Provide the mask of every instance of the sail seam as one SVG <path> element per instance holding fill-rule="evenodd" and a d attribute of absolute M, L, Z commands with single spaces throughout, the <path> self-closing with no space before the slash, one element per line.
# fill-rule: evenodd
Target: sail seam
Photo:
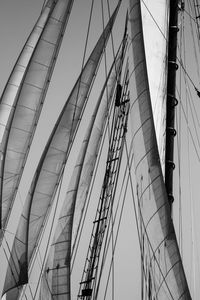
<path fill-rule="evenodd" d="M 145 226 L 145 228 L 146 230 L 148 226 L 151 221 L 154 217 L 159 211 L 161 209 L 167 205 L 167 203 L 165 203 L 161 205 L 155 212 L 154 214 L 153 212 L 153 214 L 150 218 Z"/>
<path fill-rule="evenodd" d="M 131 15 L 132 10 L 137 6 L 138 6 L 138 3 L 135 3 L 130 9 L 129 15 Z"/>
<path fill-rule="evenodd" d="M 22 154 L 25 155 L 25 152 L 23 152 L 17 151 L 12 149 L 14 148 L 10 148 L 9 146 L 8 151 L 13 152 L 18 154 Z M 13 175 L 13 177 L 16 176 L 20 175 L 18 174 L 20 173 L 13 173 L 14 174 L 16 175 Z M 14 127 L 13 127 L 15 129 L 19 129 Z M 11 173 L 13 172 L 8 172 L 10 173 L 13 174 Z M 26 133 L 28 133 L 27 131 Z M 8 160 L 7 158 L 6 160 Z"/>
<path fill-rule="evenodd" d="M 131 110 L 132 109 L 134 105 L 138 102 L 138 106 L 139 104 L 140 98 L 144 93 L 150 91 L 146 88 L 143 90 L 138 94 L 137 93 L 137 97 L 133 102 L 131 106 Z M 140 64 L 139 62 L 138 66 Z"/>
<path fill-rule="evenodd" d="M 43 38 L 41 38 L 41 40 L 51 45 L 55 46 L 57 43 L 54 43 Z"/>
<path fill-rule="evenodd" d="M 12 125 L 12 130 L 18 130 L 23 132 L 26 133 L 30 134 L 31 132 L 32 131 L 25 130 L 25 129 L 13 126 Z M 7 148 L 13 152 L 16 152 L 11 148 Z M 19 153 L 21 153 L 20 151 Z"/>
<path fill-rule="evenodd" d="M 163 284 L 163 283 L 167 283 L 165 284 L 168 285 L 166 279 L 170 272 L 173 271 L 174 266 L 180 263 L 181 263 L 181 259 L 179 259 L 179 260 L 175 262 L 167 272 L 165 276 L 164 276 L 162 281 L 160 285 L 156 294 L 156 298 Z M 175 298 L 171 295 L 173 299 Z"/>
<path fill-rule="evenodd" d="M 36 112 L 37 110 L 32 108 L 25 105 L 20 104 L 19 107 L 22 108 L 27 108 L 25 109 L 29 110 L 33 112 Z"/>
<path fill-rule="evenodd" d="M 59 173 L 51 171 L 44 168 L 42 170 L 47 173 L 55 175 L 59 175 L 57 174 Z"/>
<path fill-rule="evenodd" d="M 39 65 L 46 67 L 48 70 L 50 67 L 50 65 L 47 65 L 38 61 L 34 60 L 32 62 Z"/>
<path fill-rule="evenodd" d="M 171 236 L 172 232 L 170 232 L 164 237 L 166 238 L 162 239 L 158 246 L 153 250 L 155 251 L 152 251 L 152 256 L 150 258 L 150 266 L 152 264 L 152 260 L 155 259 L 156 252 L 159 250 L 160 252 L 160 249 L 159 249 L 161 245 L 167 241 L 170 236 Z"/>
<path fill-rule="evenodd" d="M 154 179 L 153 177 L 153 181 L 152 179 L 151 181 L 142 192 L 140 196 L 139 201 L 140 201 L 144 194 L 147 190 L 147 188 L 148 190 L 150 186 L 158 179 L 159 179 L 160 175 L 157 175 Z"/>
<path fill-rule="evenodd" d="M 58 152 L 65 153 L 65 151 L 57 148 L 53 146 L 51 146 L 50 149 L 58 151 Z"/>
<path fill-rule="evenodd" d="M 63 21 L 60 20 L 52 16 L 49 18 L 56 21 L 59 23 L 63 24 Z M 68 12 L 68 14 L 69 14 L 69 13 Z"/>
<path fill-rule="evenodd" d="M 135 132 L 132 138 L 132 144 L 137 134 L 139 134 L 139 132 L 145 124 L 146 122 L 150 121 L 151 118 L 149 117 L 150 118 L 146 118 L 144 122 L 142 123 L 140 127 L 138 127 L 138 128 Z"/>
<path fill-rule="evenodd" d="M 5 178 L 6 181 L 14 178 L 14 177 L 18 175 L 18 174 L 10 172 L 8 173 L 13 175 L 9 175 L 11 176 Z"/>
<path fill-rule="evenodd" d="M 70 239 L 67 240 L 67 239 L 63 241 L 60 241 L 59 242 L 57 241 L 55 243 L 52 243 L 52 245 L 64 244 L 64 243 L 67 243 L 70 242 Z M 63 250 L 61 250 L 59 252 L 63 252 Z M 57 251 L 58 251 L 58 250 Z"/>
<path fill-rule="evenodd" d="M 17 84 L 11 83 L 9 82 L 8 84 L 12 86 L 15 86 L 16 87 L 19 88 L 19 85 L 16 85 Z M 9 104 L 7 104 L 8 106 L 10 106 Z M 6 103 L 5 104 L 6 105 Z M 13 107 L 13 105 L 12 106 Z M 3 103 L 4 104 L 4 103 Z"/>
<path fill-rule="evenodd" d="M 24 82 L 24 84 L 35 88 L 41 90 L 41 91 L 45 89 L 43 88 L 42 88 L 33 84 L 32 84 L 28 82 Z"/>
<path fill-rule="evenodd" d="M 154 145 L 147 151 L 146 152 L 141 159 L 140 159 L 135 167 L 136 172 L 137 170 L 137 169 L 143 160 L 147 157 L 148 160 L 148 155 L 153 151 L 151 150 L 155 149 L 155 146 Z"/>
<path fill-rule="evenodd" d="M 26 66 L 21 64 L 18 64 L 16 65 L 22 68 L 26 69 Z M 30 46 L 30 48 L 34 49 L 33 48 L 33 47 Z M 9 84 L 10 84 L 10 83 L 9 82 Z"/>
<path fill-rule="evenodd" d="M 52 194 L 43 193 L 45 192 L 40 192 L 37 190 L 36 189 L 36 193 L 42 195 L 50 197 L 51 195 Z"/>

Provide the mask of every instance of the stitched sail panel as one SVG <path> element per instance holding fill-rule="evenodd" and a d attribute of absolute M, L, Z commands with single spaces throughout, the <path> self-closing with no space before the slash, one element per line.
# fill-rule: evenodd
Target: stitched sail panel
<path fill-rule="evenodd" d="M 29 150 L 40 114 L 45 97 L 49 84 L 52 72 L 54 67 L 64 31 L 66 26 L 73 1 L 58 0 L 60 1 L 54 1 L 52 6 L 52 1 L 48 1 L 47 6 L 43 9 L 42 16 L 35 28 L 36 28 L 28 41 L 20 58 L 16 66 L 16 70 L 11 76 L 2 99 L 2 105 L 6 110 L 6 117 L 3 121 L 1 150 L 3 159 L 1 161 L 1 179 L 2 191 L 1 195 L 2 207 L 2 224 L 5 228 L 9 215 L 23 171 Z"/>
<path fill-rule="evenodd" d="M 81 113 L 86 103 L 90 88 L 95 76 L 98 65 L 103 54 L 103 50 L 109 37 L 119 8 L 120 2 L 115 10 L 86 63 L 62 111 L 54 128 L 43 153 L 35 174 L 25 203 L 25 207 L 23 211 L 13 246 L 10 263 L 8 269 L 4 288 L 4 292 L 20 284 L 20 273 L 15 280 L 12 276 L 12 270 L 17 264 L 21 272 L 21 266 L 28 265 L 32 257 L 43 229 L 43 227 L 47 217 L 62 174 L 63 169 L 70 151 L 71 143 L 75 136 L 76 131 L 80 122 Z M 22 271 L 28 274 L 28 267 Z M 86 81 L 83 81 L 84 77 Z"/>
<path fill-rule="evenodd" d="M 143 262 L 144 291 L 145 295 L 151 299 L 191 299 L 186 280 L 180 255 L 173 225 L 170 214 L 169 206 L 162 174 L 152 111 L 144 48 L 140 5 L 140 1 L 136 0 L 130 0 L 130 20 L 132 39 L 131 38 L 132 46 L 133 60 L 132 71 L 130 81 L 132 103 L 131 108 L 132 136 L 132 148 L 134 155 L 134 164 L 132 167 L 136 177 L 136 194 L 138 205 L 138 211 L 140 223 L 140 239 Z"/>
<path fill-rule="evenodd" d="M 120 52 L 116 61 L 112 65 L 105 83 L 94 109 L 88 129 L 79 152 L 79 156 L 76 163 L 66 196 L 57 225 L 53 243 L 51 246 L 43 277 L 40 295 L 40 299 L 47 299 L 47 295 L 51 296 L 53 294 L 55 299 L 61 300 L 64 296 L 63 294 L 70 296 L 70 284 L 71 250 L 73 247 L 79 226 L 87 196 L 91 181 L 94 167 L 97 159 L 97 155 L 103 135 L 107 117 L 113 98 L 114 89 L 118 77 L 116 74 L 116 69 L 119 74 L 119 67 L 121 64 L 121 59 L 122 52 Z M 48 294 L 46 288 L 48 285 Z"/>

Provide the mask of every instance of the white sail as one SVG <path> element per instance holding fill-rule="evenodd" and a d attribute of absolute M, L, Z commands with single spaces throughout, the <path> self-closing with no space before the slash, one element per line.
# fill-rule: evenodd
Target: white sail
<path fill-rule="evenodd" d="M 107 42 L 111 32 L 121 1 L 120 0 L 117 6 L 84 67 L 61 113 L 49 139 L 42 156 L 35 174 L 27 197 L 14 242 L 4 287 L 4 293 L 17 286 L 27 283 L 28 277 L 28 266 L 35 250 L 48 214 L 62 174 L 70 149 L 71 143 L 74 138 L 77 129 L 80 122 L 80 117 L 86 103 L 90 89 L 95 76 L 98 65 L 103 54 L 103 50 Z"/>
<path fill-rule="evenodd" d="M 37 21 L 21 52 L 13 69 L 6 85 L 2 94 L 0 102 L 0 139 L 1 143 L 4 135 L 11 111 L 15 102 L 17 94 L 27 67 L 34 50 L 41 35 L 44 27 L 48 19 L 48 17 L 53 8 L 55 4 L 53 0 L 49 0 L 43 9 L 40 16 Z"/>
<path fill-rule="evenodd" d="M 1 149 L 2 153 L 1 168 L 1 196 L 0 200 L 2 209 L 2 227 L 5 227 L 14 201 L 19 183 L 21 177 L 36 127 L 45 97 L 61 43 L 63 34 L 65 30 L 73 2 L 73 0 L 66 1 L 60 0 L 54 3 L 50 14 L 46 16 L 48 13 L 51 2 L 48 2 L 47 6 L 44 10 L 45 14 L 37 25 L 33 35 L 28 42 L 28 48 L 34 46 L 32 53 L 25 49 L 23 55 L 19 60 L 16 66 L 16 70 L 9 81 L 8 88 L 5 92 L 2 102 L 6 108 L 6 115 L 2 121 L 3 127 Z M 40 38 L 38 39 L 37 35 L 38 27 L 39 26 Z M 43 26 L 41 30 L 40 25 Z M 44 22 L 46 17 L 46 23 Z M 23 71 L 21 74 L 21 68 Z"/>
<path fill-rule="evenodd" d="M 151 97 L 152 109 L 159 152 L 162 170 L 164 174 L 165 160 L 165 147 L 166 125 L 166 99 L 167 77 L 167 55 L 166 55 L 168 47 L 168 31 L 169 11 L 169 7 L 168 2 L 164 0 L 156 1 L 146 0 L 143 2 L 141 2 L 141 7 L 142 23 L 144 38 L 144 44 L 146 57 L 147 71 L 149 83 L 149 88 Z"/>
<path fill-rule="evenodd" d="M 80 150 L 78 159 L 76 163 L 63 206 L 57 225 L 53 243 L 51 246 L 50 251 L 44 272 L 40 296 L 40 300 L 49 298 L 53 295 L 55 299 L 66 299 L 67 294 L 70 300 L 70 287 L 71 249 L 73 249 L 84 207 L 91 181 L 95 164 L 98 156 L 97 154 L 100 146 L 107 118 L 113 98 L 114 89 L 121 70 L 123 58 L 123 52 L 124 48 L 123 47 L 112 65 L 107 78 L 97 102 L 88 128 Z M 72 235 L 72 226 L 73 228 L 73 238 Z"/>
<path fill-rule="evenodd" d="M 143 260 L 143 273 L 145 277 L 146 291 L 146 295 L 151 298 L 162 299 L 191 299 L 186 280 L 171 218 L 170 213 L 169 206 L 162 174 L 158 150 L 152 111 L 147 73 L 142 28 L 140 1 L 136 0 L 130 0 L 130 20 L 132 39 L 131 39 L 133 55 L 133 63 L 130 81 L 130 85 L 132 85 L 131 94 L 132 103 L 131 110 L 132 132 L 132 149 L 134 153 L 134 164 L 133 169 L 136 176 L 137 185 L 136 189 L 139 212 L 141 223 L 141 238 L 140 242 Z"/>

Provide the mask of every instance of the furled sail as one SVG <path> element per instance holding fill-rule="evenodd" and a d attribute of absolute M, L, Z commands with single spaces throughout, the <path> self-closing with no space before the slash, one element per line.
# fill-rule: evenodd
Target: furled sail
<path fill-rule="evenodd" d="M 122 46 L 120 52 L 119 52 L 112 65 L 95 107 L 94 111 L 79 153 L 79 156 L 76 163 L 63 206 L 58 222 L 53 243 L 50 248 L 50 251 L 44 272 L 41 288 L 40 299 L 51 299 L 52 295 L 56 299 L 60 300 L 68 296 L 70 300 L 70 272 L 71 267 L 70 263 L 71 259 L 71 249 L 73 246 L 76 238 L 77 232 L 88 192 L 92 177 L 94 167 L 97 159 L 97 155 L 103 135 L 107 117 L 110 109 L 117 80 L 120 76 L 124 55 L 124 49 Z M 72 226 L 73 228 L 73 238 L 72 235 Z M 123 39 L 126 40 L 126 35 Z"/>
<path fill-rule="evenodd" d="M 38 166 L 27 197 L 13 246 L 9 266 L 7 272 L 4 288 L 4 293 L 17 286 L 27 283 L 28 279 L 28 266 L 32 257 L 40 236 L 44 224 L 46 220 L 64 168 L 70 149 L 73 140 L 80 121 L 81 114 L 85 105 L 101 58 L 103 54 L 103 50 L 107 42 L 113 26 L 121 1 L 119 1 L 117 6 L 84 67 L 60 115 L 46 146 Z"/>
<path fill-rule="evenodd" d="M 133 58 L 133 65 L 130 71 L 131 76 L 130 83 L 135 89 L 131 89 L 131 97 L 132 103 L 131 110 L 132 132 L 132 149 L 134 153 L 134 164 L 133 169 L 135 173 L 137 182 L 136 191 L 141 225 L 140 240 L 143 262 L 143 275 L 145 278 L 144 291 L 146 296 L 150 299 L 191 299 L 190 293 L 188 288 L 178 247 L 174 229 L 170 214 L 169 205 L 162 174 L 155 132 L 149 90 L 144 48 L 142 27 L 140 1 L 138 0 L 130 0 L 130 21 L 132 38 L 131 38 Z"/>
<path fill-rule="evenodd" d="M 1 139 L 1 163 L 0 167 L 1 177 L 1 192 L 0 197 L 2 221 L 1 222 L 3 229 L 8 221 L 10 211 L 14 200 L 26 160 L 42 107 L 49 84 L 52 72 L 61 43 L 63 34 L 65 30 L 73 2 L 73 0 L 59 0 L 57 1 L 48 1 L 42 12 L 41 18 L 33 31 L 22 53 L 10 78 L 1 100 Z"/>

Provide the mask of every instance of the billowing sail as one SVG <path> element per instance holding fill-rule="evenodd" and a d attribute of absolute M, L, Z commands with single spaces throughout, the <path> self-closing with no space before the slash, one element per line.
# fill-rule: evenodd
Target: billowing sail
<path fill-rule="evenodd" d="M 77 129 L 80 122 L 80 118 L 88 97 L 91 85 L 94 79 L 98 65 L 103 54 L 103 50 L 107 42 L 113 26 L 121 2 L 120 0 L 115 10 L 84 67 L 60 115 L 46 146 L 38 166 L 27 197 L 14 242 L 4 287 L 4 293 L 17 286 L 27 283 L 28 278 L 28 265 L 33 255 L 36 246 L 40 237 L 41 232 L 49 211 L 61 177 L 70 149 L 72 140 L 73 140 Z"/>
<path fill-rule="evenodd" d="M 5 143 L 9 133 L 8 127 L 9 128 L 17 97 L 20 88 L 28 65 L 31 57 L 41 35 L 43 31 L 44 27 L 53 8 L 56 2 L 49 0 L 43 9 L 39 18 L 34 27 L 23 48 L 12 71 L 7 83 L 2 94 L 0 102 L 0 133 L 1 149 L 0 147 L 1 154 L 1 158 L 3 158 L 5 150 Z M 1 173 L 1 183 L 0 181 L 1 189 L 1 196 L 0 200 L 1 204 L 1 218 L 4 219 L 3 224 L 0 220 L 1 225 L 5 226 L 6 219 L 7 215 L 7 208 L 9 208 L 11 200 L 9 199 L 4 202 L 5 199 L 3 195 L 3 176 L 4 168 L 3 164 L 6 163 L 1 159 L 0 171 Z M 2 212 L 2 203 L 3 205 L 3 211 L 5 208 L 5 212 Z M 5 180 L 5 189 L 7 189 L 6 185 L 7 185 Z"/>
<path fill-rule="evenodd" d="M 191 299 L 184 272 L 173 225 L 170 214 L 169 205 L 162 174 L 153 119 L 146 66 L 142 27 L 140 1 L 138 0 L 130 0 L 130 21 L 132 38 L 131 38 L 133 58 L 133 65 L 131 71 L 130 86 L 134 87 L 131 91 L 131 97 L 132 103 L 131 110 L 132 132 L 132 149 L 134 153 L 134 164 L 133 169 L 136 176 L 137 185 L 136 190 L 141 226 L 140 238 L 141 254 L 143 261 L 143 275 L 145 279 L 144 292 L 149 299 Z"/>
<path fill-rule="evenodd" d="M 6 85 L 2 94 L 0 102 L 0 139 L 1 143 L 4 135 L 11 111 L 13 109 L 12 106 L 15 105 L 16 97 L 21 84 L 22 80 L 31 57 L 39 39 L 42 33 L 44 27 L 48 19 L 49 15 L 56 3 L 54 0 L 49 0 L 43 9 L 40 16 L 37 21 L 21 52 L 13 69 Z M 2 152 L 2 147 L 1 150 Z"/>
<path fill-rule="evenodd" d="M 0 102 L 0 139 L 1 143 L 8 122 L 10 113 L 11 113 L 12 107 L 15 103 L 16 97 L 19 89 L 28 64 L 39 39 L 46 23 L 49 15 L 55 4 L 53 0 L 49 0 L 43 9 L 40 16 L 37 21 L 21 52 L 13 69 L 6 85 L 2 94 Z"/>
<path fill-rule="evenodd" d="M 1 126 L 1 163 L 0 167 L 1 177 L 1 192 L 0 197 L 2 221 L 1 221 L 3 229 L 6 225 L 22 174 L 28 153 L 33 137 L 42 107 L 49 84 L 52 72 L 61 43 L 63 34 L 67 23 L 73 2 L 73 0 L 59 0 L 52 3 L 49 0 L 43 11 L 42 16 L 35 28 L 26 45 L 3 94 L 1 102 L 2 114 L 0 115 L 3 126 Z"/>
<path fill-rule="evenodd" d="M 88 192 L 92 177 L 94 166 L 97 159 L 97 155 L 103 135 L 103 133 L 113 97 L 114 89 L 121 70 L 124 49 L 123 47 L 112 65 L 98 100 L 79 153 L 78 159 L 76 163 L 63 206 L 61 210 L 61 214 L 59 218 L 53 243 L 51 246 L 43 277 L 40 296 L 40 300 L 47 299 L 51 299 L 52 295 L 56 299 L 67 299 L 67 294 L 70 300 L 70 277 L 71 245 L 73 247 L 77 231 L 78 225 L 80 221 Z M 73 228 L 73 239 L 72 236 L 72 226 Z"/>

